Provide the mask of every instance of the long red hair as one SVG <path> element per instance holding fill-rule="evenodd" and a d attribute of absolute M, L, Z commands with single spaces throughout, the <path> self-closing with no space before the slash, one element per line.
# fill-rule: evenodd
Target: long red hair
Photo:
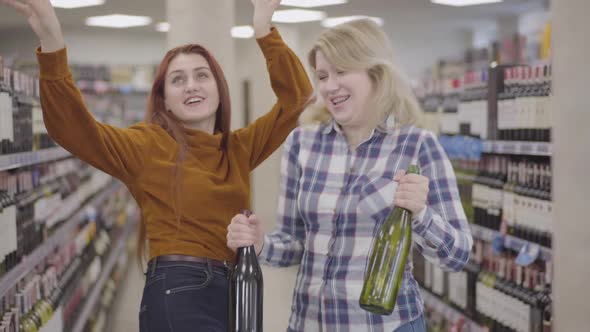
<path fill-rule="evenodd" d="M 223 133 L 219 149 L 226 151 L 230 132 L 231 112 L 229 89 L 225 76 L 217 60 L 203 46 L 196 44 L 187 44 L 168 51 L 159 65 L 149 97 L 147 110 L 144 121 L 161 126 L 178 144 L 177 160 L 176 165 L 172 171 L 171 191 L 174 203 L 174 210 L 178 222 L 180 222 L 180 212 L 178 208 L 178 187 L 180 176 L 180 166 L 185 158 L 187 147 L 186 138 L 180 120 L 165 108 L 165 78 L 171 61 L 180 54 L 198 54 L 204 57 L 209 65 L 217 84 L 220 103 L 216 112 L 215 132 Z M 146 225 L 140 221 L 137 248 L 137 256 L 141 264 L 146 257 Z"/>

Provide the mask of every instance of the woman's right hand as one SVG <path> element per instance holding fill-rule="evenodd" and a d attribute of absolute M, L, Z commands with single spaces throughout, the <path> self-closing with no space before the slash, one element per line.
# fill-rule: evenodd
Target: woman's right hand
<path fill-rule="evenodd" d="M 251 0 L 254 7 L 253 24 L 253 28 L 255 32 L 255 36 L 257 39 L 265 36 L 271 32 L 271 23 L 273 14 L 280 4 L 280 0 Z"/>
<path fill-rule="evenodd" d="M 248 217 L 243 214 L 237 214 L 232 219 L 230 224 L 227 228 L 227 245 L 231 250 L 235 251 L 239 248 L 254 245 L 256 254 L 260 254 L 263 245 L 264 237 L 264 232 L 256 215 L 252 214 Z"/>
<path fill-rule="evenodd" d="M 53 52 L 65 47 L 65 44 L 59 21 L 53 8 L 49 0 L 25 0 L 21 1 L 17 0 L 0 0 L 5 4 L 14 8 L 26 17 L 30 26 L 40 40 L 42 52 Z"/>

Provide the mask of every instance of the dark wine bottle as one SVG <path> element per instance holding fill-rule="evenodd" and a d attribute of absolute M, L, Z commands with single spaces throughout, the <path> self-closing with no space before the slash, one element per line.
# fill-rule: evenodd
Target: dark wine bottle
<path fill-rule="evenodd" d="M 262 272 L 257 257 L 254 246 L 252 245 L 248 247 L 242 247 L 238 249 L 236 265 L 230 275 L 229 300 L 229 315 L 228 330 L 231 332 L 263 332 L 263 279 Z M 250 216 L 251 212 L 247 210 L 242 212 L 245 216 Z"/>
<path fill-rule="evenodd" d="M 377 314 L 388 315 L 393 312 L 398 292 L 402 282 L 403 274 L 411 244 L 411 236 L 412 232 L 411 223 L 412 214 L 408 210 L 398 207 L 394 207 L 379 229 L 374 240 L 372 250 L 369 256 L 365 273 L 364 283 L 359 302 L 360 306 L 364 309 Z M 407 174 L 419 174 L 419 167 L 412 165 L 407 168 Z"/>

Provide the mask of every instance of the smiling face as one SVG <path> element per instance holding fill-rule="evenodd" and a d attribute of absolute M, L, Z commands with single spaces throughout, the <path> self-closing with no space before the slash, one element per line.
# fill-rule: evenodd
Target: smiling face
<path fill-rule="evenodd" d="M 182 53 L 176 56 L 171 62 L 166 72 L 164 93 L 166 109 L 174 114 L 182 123 L 186 128 L 196 129 L 210 133 L 213 133 L 215 126 L 215 115 L 220 103 L 219 92 L 216 80 L 207 61 L 202 55 L 193 53 L 189 54 Z"/>
<path fill-rule="evenodd" d="M 332 65 L 326 58 L 322 51 L 318 50 L 315 55 L 315 69 L 318 82 L 318 87 L 320 94 L 324 100 L 327 109 L 335 120 L 339 124 L 343 127 L 365 127 L 369 120 L 367 107 L 372 94 L 373 85 L 366 70 L 342 70 Z"/>

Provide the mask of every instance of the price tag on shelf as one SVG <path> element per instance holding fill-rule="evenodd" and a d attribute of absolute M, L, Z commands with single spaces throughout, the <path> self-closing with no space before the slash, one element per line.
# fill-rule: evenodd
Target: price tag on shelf
<path fill-rule="evenodd" d="M 550 144 L 545 143 L 543 144 L 538 144 L 537 147 L 537 152 L 544 155 L 549 154 L 551 153 Z"/>
<path fill-rule="evenodd" d="M 533 152 L 533 143 L 524 142 L 520 144 L 520 149 L 519 149 L 521 154 L 529 154 Z"/>
<path fill-rule="evenodd" d="M 523 266 L 527 266 L 533 263 L 539 256 L 540 250 L 540 246 L 536 244 L 530 243 L 525 243 L 520 249 L 519 253 L 515 261 L 519 265 Z"/>
<path fill-rule="evenodd" d="M 499 255 L 504 251 L 505 247 L 505 239 L 503 235 L 499 233 L 496 233 L 493 237 L 491 242 L 492 246 L 492 250 L 495 255 Z"/>

